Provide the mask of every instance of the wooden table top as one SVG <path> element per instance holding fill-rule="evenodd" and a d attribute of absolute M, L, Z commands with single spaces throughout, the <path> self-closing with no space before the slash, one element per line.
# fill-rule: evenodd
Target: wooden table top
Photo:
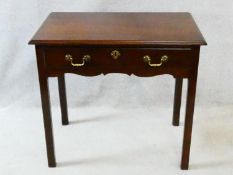
<path fill-rule="evenodd" d="M 97 12 L 53 12 L 48 17 L 29 43 L 29 44 L 42 45 L 206 45 L 206 43 L 190 13 L 119 13 Z"/>

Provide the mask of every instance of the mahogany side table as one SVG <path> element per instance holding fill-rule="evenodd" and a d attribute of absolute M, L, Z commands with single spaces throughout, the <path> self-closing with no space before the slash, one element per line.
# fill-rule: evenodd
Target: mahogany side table
<path fill-rule="evenodd" d="M 190 13 L 78 13 L 59 12 L 55 13 L 51 13 L 29 43 L 35 45 L 36 50 L 38 70 L 42 104 L 43 115 L 48 162 L 49 167 L 56 167 L 53 137 L 51 114 L 48 83 L 48 77 L 58 77 L 59 92 L 62 118 L 62 125 L 68 125 L 68 118 L 66 94 L 64 73 L 73 73 L 84 76 L 96 76 L 101 74 L 116 73 L 133 74 L 137 76 L 144 77 L 155 76 L 163 74 L 171 74 L 175 79 L 175 89 L 173 119 L 173 125 L 178 127 L 180 113 L 182 84 L 183 78 L 187 78 L 188 82 L 187 99 L 181 165 L 181 169 L 188 169 L 194 108 L 199 57 L 200 46 L 207 44 L 194 21 Z"/>

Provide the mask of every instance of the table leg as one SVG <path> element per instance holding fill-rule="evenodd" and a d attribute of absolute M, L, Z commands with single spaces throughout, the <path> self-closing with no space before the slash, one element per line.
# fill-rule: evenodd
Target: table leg
<path fill-rule="evenodd" d="M 62 75 L 58 77 L 58 81 L 59 93 L 60 103 L 61 111 L 62 121 L 62 125 L 68 125 L 69 123 L 68 116 L 67 105 L 66 90 L 65 83 L 65 79 L 64 75 Z"/>
<path fill-rule="evenodd" d="M 179 126 L 180 114 L 181 101 L 182 93 L 182 89 L 183 79 L 181 78 L 176 78 L 175 85 L 175 92 L 174 99 L 173 114 L 173 119 L 172 124 L 175 126 Z"/>
<path fill-rule="evenodd" d="M 48 78 L 46 75 L 45 70 L 44 59 L 43 48 L 39 46 L 36 46 L 37 62 L 39 78 L 40 89 L 41 95 L 42 108 L 44 124 L 45 136 L 47 152 L 48 164 L 49 167 L 56 167 L 56 161 L 54 149 L 53 132 L 51 115 L 50 102 L 49 91 L 48 82 Z"/>
<path fill-rule="evenodd" d="M 51 167 L 56 167 L 56 163 L 54 149 L 53 132 L 51 115 L 50 104 L 49 93 L 48 82 L 48 78 L 41 75 L 40 78 L 40 84 L 41 96 L 42 104 L 43 116 L 45 133 L 46 143 L 47 148 L 48 166 Z"/>
<path fill-rule="evenodd" d="M 186 112 L 184 128 L 183 147 L 182 152 L 181 169 L 186 170 L 188 169 L 189 165 L 189 159 L 190 151 L 191 139 L 192 131 L 193 117 L 195 101 L 196 87 L 197 75 L 195 75 L 195 76 L 188 79 L 188 86 L 187 97 L 186 108 Z"/>

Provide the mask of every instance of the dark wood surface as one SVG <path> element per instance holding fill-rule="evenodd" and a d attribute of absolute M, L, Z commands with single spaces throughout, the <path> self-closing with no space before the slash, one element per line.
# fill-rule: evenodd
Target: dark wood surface
<path fill-rule="evenodd" d="M 182 91 L 183 78 L 176 78 L 175 85 L 174 103 L 173 110 L 173 119 L 172 124 L 175 126 L 179 126 L 180 112 L 181 103 Z"/>
<path fill-rule="evenodd" d="M 68 116 L 67 103 L 66 92 L 65 79 L 64 75 L 60 75 L 59 77 L 58 75 L 58 86 L 60 101 L 61 112 L 62 124 L 64 125 L 68 125 L 69 123 Z"/>
<path fill-rule="evenodd" d="M 139 48 L 120 48 L 116 47 L 112 48 L 96 48 L 92 47 L 86 48 L 59 46 L 61 47 L 44 47 L 44 51 L 46 68 L 49 76 L 56 76 L 62 73 L 75 73 L 80 75 L 89 76 L 95 76 L 100 74 L 117 73 L 124 73 L 130 75 L 132 74 L 143 77 L 153 76 L 163 74 L 170 74 L 176 77 L 182 76 L 184 77 L 188 77 L 193 68 L 196 60 L 193 56 L 197 49 L 195 47 L 185 48 Z M 82 63 L 82 57 L 87 54 L 91 55 L 91 60 L 87 62 L 85 66 L 79 67 L 73 67 L 69 62 L 65 60 L 66 53 L 72 55 L 75 63 Z M 160 63 L 161 56 L 168 55 L 168 62 L 162 66 L 156 68 L 148 66 L 149 65 L 142 60 L 145 55 L 150 55 L 152 63 Z M 118 59 L 113 59 L 110 53 L 114 50 L 118 50 L 121 54 Z"/>
<path fill-rule="evenodd" d="M 44 124 L 45 133 L 45 137 L 47 150 L 48 166 L 51 167 L 56 167 L 56 162 L 54 146 L 53 133 L 52 121 L 51 114 L 50 99 L 48 82 L 48 78 L 46 74 L 44 62 L 43 50 L 42 48 L 37 46 L 36 49 L 36 54 L 38 59 L 37 60 L 38 71 L 40 87 L 41 97 L 42 108 Z"/>
<path fill-rule="evenodd" d="M 36 44 L 36 50 L 41 96 L 48 161 L 49 167 L 55 167 L 56 165 L 52 125 L 48 83 L 48 77 L 58 77 L 59 90 L 62 118 L 62 124 L 65 125 L 69 123 L 68 118 L 67 104 L 64 73 L 73 73 L 85 76 L 95 76 L 100 74 L 117 73 L 133 74 L 138 76 L 145 77 L 167 74 L 173 75 L 176 79 L 174 102 L 173 121 L 173 125 L 178 126 L 179 122 L 181 101 L 182 84 L 183 78 L 188 78 L 188 87 L 184 131 L 181 165 L 181 169 L 188 169 L 189 160 L 193 118 L 199 58 L 200 46 L 206 43 L 195 23 L 192 17 L 189 13 L 51 13 L 48 18 L 30 42 L 30 44 Z M 90 56 L 90 60 L 80 67 L 76 67 L 66 60 L 66 54 L 71 55 L 75 64 L 83 62 L 83 58 L 86 54 Z M 145 55 L 150 56 L 151 64 L 160 64 L 162 56 L 168 56 L 168 61 L 159 66 L 153 67 L 142 60 Z M 119 51 L 120 55 L 116 60 L 110 53 L 115 50 Z"/>
<path fill-rule="evenodd" d="M 189 13 L 76 13 L 51 13 L 47 19 L 35 35 L 30 42 L 30 44 L 41 44 L 52 45 L 56 44 L 67 45 L 142 45 L 196 45 L 205 45 L 206 43 L 192 17 Z"/>

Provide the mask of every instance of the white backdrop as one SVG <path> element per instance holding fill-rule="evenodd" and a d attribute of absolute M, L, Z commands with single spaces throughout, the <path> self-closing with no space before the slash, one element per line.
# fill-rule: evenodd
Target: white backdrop
<path fill-rule="evenodd" d="M 233 82 L 231 78 L 233 75 L 233 42 L 232 38 L 233 34 L 233 1 L 227 0 L 207 0 L 203 1 L 199 0 L 184 1 L 178 0 L 169 1 L 159 0 L 120 0 L 116 1 L 110 0 L 78 0 L 74 1 L 68 0 L 52 0 L 48 1 L 44 0 L 25 0 L 21 1 L 7 0 L 1 0 L 0 3 L 0 59 L 0 91 L 1 95 L 0 102 L 0 107 L 6 107 L 13 104 L 19 106 L 39 106 L 40 102 L 39 89 L 34 47 L 26 44 L 46 17 L 52 11 L 150 11 L 154 12 L 163 11 L 187 11 L 192 13 L 205 38 L 208 42 L 208 46 L 201 49 L 197 96 L 197 105 L 210 105 L 233 104 Z M 135 105 L 170 105 L 173 98 L 174 84 L 173 77 L 169 76 L 157 77 L 144 79 L 115 74 L 114 75 L 102 76 L 91 78 L 87 78 L 71 75 L 66 76 L 69 105 L 91 105 L 104 104 L 116 105 L 120 104 L 124 106 L 130 103 L 130 106 Z M 53 98 L 57 98 L 57 83 L 55 78 L 50 80 L 51 97 L 54 105 L 58 105 L 58 100 L 53 100 Z"/>
<path fill-rule="evenodd" d="M 113 174 L 164 174 L 168 175 L 179 174 L 218 174 L 223 173 L 227 175 L 232 174 L 233 156 L 233 135 L 233 113 L 232 109 L 233 101 L 233 68 L 233 0 L 227 0 L 135 0 L 0 0 L 0 142 L 0 174 L 89 174 Z M 35 54 L 33 46 L 26 45 L 32 36 L 51 11 L 80 11 L 131 12 L 179 12 L 184 11 L 191 12 L 208 44 L 201 49 L 199 69 L 193 138 L 190 166 L 191 170 L 187 172 L 181 172 L 179 168 L 182 134 L 183 127 L 170 127 L 174 89 L 174 80 L 172 76 L 166 75 L 149 78 L 141 78 L 119 74 L 110 74 L 106 76 L 100 76 L 89 78 L 70 74 L 66 76 L 69 110 L 71 125 L 65 127 L 61 126 L 59 106 L 57 81 L 54 77 L 50 79 L 51 100 L 53 107 L 53 118 L 58 162 L 59 168 L 49 169 L 47 167 L 40 97 Z M 186 92 L 186 83 L 183 92 L 183 107 L 185 102 Z M 181 125 L 183 125 L 183 113 L 182 109 Z"/>

